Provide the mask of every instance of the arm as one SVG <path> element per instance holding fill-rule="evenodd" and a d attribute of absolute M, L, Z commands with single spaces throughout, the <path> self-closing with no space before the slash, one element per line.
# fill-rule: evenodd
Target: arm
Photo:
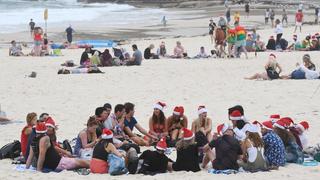
<path fill-rule="evenodd" d="M 129 127 L 124 127 L 124 130 L 126 134 L 130 137 L 133 137 L 137 135 L 134 134 L 133 133 Z"/>
<path fill-rule="evenodd" d="M 81 141 L 82 145 L 82 148 L 92 148 L 96 143 L 95 139 L 93 142 L 92 142 L 88 144 L 87 137 L 88 139 L 87 134 L 85 131 L 82 131 L 79 136 L 80 136 Z"/>
<path fill-rule="evenodd" d="M 183 122 L 183 127 L 188 128 L 188 119 L 185 115 L 183 118 L 184 119 Z"/>
<path fill-rule="evenodd" d="M 25 135 L 29 136 L 31 134 L 32 130 L 32 128 L 26 128 L 24 132 Z"/>
<path fill-rule="evenodd" d="M 108 144 L 105 148 L 105 150 L 109 153 L 115 154 L 116 156 L 120 157 L 124 157 L 124 155 L 119 152 L 112 143 L 108 143 Z"/>
<path fill-rule="evenodd" d="M 207 126 L 205 129 L 205 134 L 207 134 L 211 132 L 212 130 L 212 121 L 209 117 L 208 119 Z"/>
<path fill-rule="evenodd" d="M 138 131 L 147 136 L 154 139 L 157 139 L 157 137 L 153 136 L 155 135 L 149 134 L 138 122 L 135 126 L 138 130 Z"/>
<path fill-rule="evenodd" d="M 191 130 L 193 133 L 197 133 L 195 132 L 196 130 L 196 124 L 194 120 L 192 123 L 192 127 Z"/>
<path fill-rule="evenodd" d="M 150 118 L 149 121 L 149 132 L 154 135 L 157 134 L 154 132 L 153 125 L 152 118 Z"/>
<path fill-rule="evenodd" d="M 278 71 L 279 75 L 282 71 L 282 70 L 281 66 L 277 63 L 277 67 L 279 68 L 279 73 Z"/>
<path fill-rule="evenodd" d="M 72 154 L 68 151 L 61 148 L 57 146 L 54 147 L 55 149 L 60 155 L 68 157 L 72 157 Z"/>
<path fill-rule="evenodd" d="M 50 147 L 51 143 L 50 145 L 50 140 L 48 136 L 44 136 L 46 137 L 41 138 L 39 144 L 39 155 L 37 165 L 37 171 L 42 171 L 44 162 L 45 161 L 45 157 L 47 150 Z"/>
<path fill-rule="evenodd" d="M 34 153 L 32 148 L 30 145 L 30 150 L 28 158 L 26 164 L 26 169 L 29 169 L 32 162 L 33 156 L 34 158 Z"/>

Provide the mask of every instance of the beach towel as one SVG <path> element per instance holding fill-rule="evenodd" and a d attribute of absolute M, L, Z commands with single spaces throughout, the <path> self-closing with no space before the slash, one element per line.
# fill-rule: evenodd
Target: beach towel
<path fill-rule="evenodd" d="M 26 165 L 24 164 L 18 164 L 20 165 L 16 165 L 13 169 L 16 171 L 23 172 L 27 171 L 32 172 L 36 172 L 36 168 L 31 166 L 29 169 L 26 169 Z"/>
<path fill-rule="evenodd" d="M 239 171 L 231 169 L 223 170 L 210 169 L 209 168 L 208 173 L 213 174 L 224 174 L 228 175 L 233 174 L 237 174 Z"/>

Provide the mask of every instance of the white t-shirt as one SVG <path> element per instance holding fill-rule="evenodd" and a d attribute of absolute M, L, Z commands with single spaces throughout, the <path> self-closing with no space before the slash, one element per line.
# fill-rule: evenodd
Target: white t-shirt
<path fill-rule="evenodd" d="M 282 34 L 283 32 L 283 28 L 281 24 L 278 24 L 275 29 L 275 33 L 278 34 Z"/>

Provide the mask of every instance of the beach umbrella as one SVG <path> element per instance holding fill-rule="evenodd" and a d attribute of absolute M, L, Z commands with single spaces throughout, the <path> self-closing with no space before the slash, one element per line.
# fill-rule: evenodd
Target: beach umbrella
<path fill-rule="evenodd" d="M 44 15 L 45 25 L 45 33 L 47 33 L 47 26 L 48 14 L 48 10 L 47 7 L 44 11 Z"/>

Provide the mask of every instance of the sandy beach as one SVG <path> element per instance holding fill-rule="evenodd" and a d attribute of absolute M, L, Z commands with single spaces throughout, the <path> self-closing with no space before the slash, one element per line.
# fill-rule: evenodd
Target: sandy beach
<path fill-rule="evenodd" d="M 164 111 L 166 116 L 170 116 L 175 105 L 184 105 L 187 118 L 191 121 L 197 117 L 197 107 L 205 104 L 209 111 L 207 115 L 213 119 L 213 130 L 219 123 L 228 122 L 227 109 L 234 105 L 241 104 L 245 109 L 246 116 L 252 121 L 257 120 L 262 121 L 267 120 L 269 115 L 277 113 L 283 116 L 289 116 L 297 121 L 306 120 L 310 123 L 310 129 L 307 133 L 309 140 L 309 145 L 314 145 L 319 142 L 320 133 L 319 129 L 320 109 L 320 91 L 314 93 L 320 84 L 319 80 L 289 80 L 255 81 L 244 80 L 245 77 L 264 71 L 264 66 L 271 52 L 261 52 L 255 57 L 254 53 L 249 53 L 249 59 L 215 59 L 179 60 L 174 59 L 144 60 L 141 66 L 133 67 L 106 67 L 101 69 L 106 74 L 81 74 L 61 75 L 57 74 L 60 64 L 68 60 L 74 60 L 78 65 L 83 49 L 70 49 L 62 50 L 63 56 L 55 57 L 14 57 L 8 56 L 7 43 L 14 39 L 26 42 L 30 41 L 28 32 L 0 34 L 0 41 L 2 45 L 0 49 L 0 101 L 2 110 L 6 112 L 8 117 L 14 119 L 14 123 L 0 126 L 0 147 L 16 139 L 20 139 L 20 134 L 25 122 L 25 115 L 30 112 L 48 112 L 56 121 L 59 127 L 57 132 L 58 140 L 73 139 L 79 131 L 83 129 L 89 116 L 94 114 L 95 108 L 107 102 L 113 104 L 131 102 L 136 105 L 135 115 L 140 124 L 147 128 L 149 118 L 152 114 L 154 103 L 160 100 L 166 102 L 168 106 Z M 212 16 L 208 9 L 200 9 L 189 13 L 199 14 L 195 18 L 171 20 L 165 30 L 160 26 L 134 25 L 128 29 L 116 28 L 94 27 L 98 39 L 102 37 L 128 40 L 129 43 L 121 46 L 132 52 L 131 45 L 136 43 L 142 52 L 152 42 L 157 48 L 161 41 L 165 42 L 169 53 L 173 54 L 173 48 L 177 40 L 181 41 L 190 56 L 195 56 L 201 46 L 205 47 L 208 52 L 212 48 L 207 31 L 208 18 Z M 281 167 L 278 171 L 251 173 L 241 173 L 234 175 L 213 175 L 204 170 L 198 173 L 184 172 L 167 173 L 154 176 L 133 175 L 114 177 L 107 175 L 96 175 L 82 176 L 72 171 L 44 174 L 32 172 L 19 172 L 15 170 L 10 160 L 0 160 L 0 180 L 23 179 L 95 179 L 100 178 L 123 179 L 127 178 L 136 179 L 195 179 L 202 180 L 216 178 L 223 180 L 239 178 L 268 180 L 273 179 L 295 179 L 312 180 L 319 178 L 320 170 L 319 166 L 309 167 L 295 164 L 291 164 Z M 305 53 L 309 53 L 316 66 L 320 67 L 319 51 L 312 52 L 274 52 L 286 75 L 295 69 L 295 64 L 302 61 L 302 57 Z M 243 17 L 243 23 L 259 27 L 257 32 L 265 42 L 270 35 L 275 35 L 272 28 L 262 25 L 263 16 L 256 14 L 249 18 Z M 302 33 L 297 33 L 301 41 L 307 34 L 319 32 L 319 26 L 304 25 Z M 94 31 L 79 22 L 79 33 L 75 35 L 76 40 L 87 36 L 85 32 Z M 56 27 L 49 30 L 56 41 L 62 40 L 61 27 Z M 290 26 L 284 29 L 284 38 L 290 42 L 294 28 Z M 37 78 L 26 77 L 33 71 L 37 72 Z M 310 21 L 314 18 L 310 11 L 306 18 Z M 293 25 L 293 14 L 289 18 L 289 23 Z M 177 153 L 173 152 L 170 157 L 174 160 Z M 25 54 L 32 49 L 24 49 Z M 215 11 L 215 17 L 221 13 Z M 181 10 L 179 13 L 187 13 Z"/>

